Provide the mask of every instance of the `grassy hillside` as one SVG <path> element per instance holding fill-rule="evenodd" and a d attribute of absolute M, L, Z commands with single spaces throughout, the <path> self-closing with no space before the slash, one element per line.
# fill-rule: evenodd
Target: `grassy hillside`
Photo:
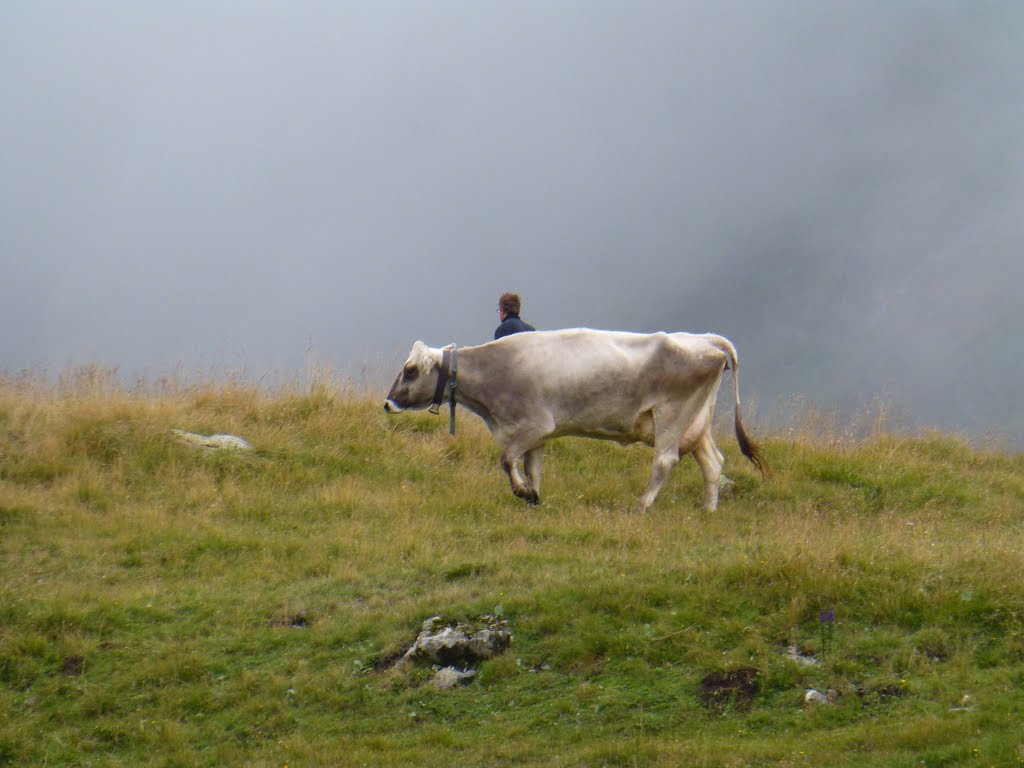
<path fill-rule="evenodd" d="M 99 375 L 54 389 L 26 380 L 0 384 L 0 765 L 155 766 L 457 765 L 462 766 L 999 766 L 1024 764 L 1024 456 L 979 451 L 947 435 L 912 438 L 881 434 L 853 443 L 834 443 L 815 433 L 763 436 L 774 474 L 763 482 L 726 434 L 720 438 L 733 484 L 714 515 L 700 511 L 700 474 L 689 458 L 677 468 L 651 512 L 641 517 L 626 511 L 646 484 L 650 451 L 576 439 L 553 443 L 546 460 L 544 504 L 532 509 L 511 496 L 491 439 L 476 417 L 462 413 L 454 440 L 443 417 L 384 414 L 379 399 L 331 386 L 271 393 L 232 383 L 125 392 Z M 470 619 L 486 613 L 505 618 L 516 637 L 508 654 L 484 663 L 473 683 L 448 692 L 430 686 L 431 669 L 392 665 L 430 615 Z M 172 429 L 241 435 L 256 447 L 251 453 L 202 453 L 175 440 Z M 808 687 L 831 693 L 831 704 L 805 704 Z M 735 694 L 717 684 L 743 682 Z"/>

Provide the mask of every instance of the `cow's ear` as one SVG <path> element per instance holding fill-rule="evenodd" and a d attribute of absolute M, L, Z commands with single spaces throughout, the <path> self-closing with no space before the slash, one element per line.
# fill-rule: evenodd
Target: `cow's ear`
<path fill-rule="evenodd" d="M 455 349 L 456 345 L 454 342 L 450 343 L 441 349 L 445 350 L 450 350 Z"/>
<path fill-rule="evenodd" d="M 435 355 L 436 350 L 432 349 L 420 341 L 414 343 L 412 352 L 409 360 L 427 364 L 424 370 L 429 370 L 440 367 L 439 359 L 441 355 Z"/>

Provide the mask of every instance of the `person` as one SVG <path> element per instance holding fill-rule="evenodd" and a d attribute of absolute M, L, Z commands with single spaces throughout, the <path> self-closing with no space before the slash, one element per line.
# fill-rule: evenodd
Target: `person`
<path fill-rule="evenodd" d="M 494 333 L 494 340 L 516 333 L 528 331 L 535 331 L 534 327 L 523 321 L 519 316 L 521 308 L 521 298 L 516 292 L 505 292 L 499 299 L 498 313 L 501 322 Z"/>

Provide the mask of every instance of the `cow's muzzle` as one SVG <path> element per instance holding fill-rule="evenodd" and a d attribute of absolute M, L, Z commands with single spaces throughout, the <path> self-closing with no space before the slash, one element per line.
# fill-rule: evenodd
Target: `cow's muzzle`
<path fill-rule="evenodd" d="M 392 414 L 399 413 L 405 410 L 404 408 L 393 401 L 394 400 L 389 399 L 384 402 L 384 408 L 387 413 Z"/>

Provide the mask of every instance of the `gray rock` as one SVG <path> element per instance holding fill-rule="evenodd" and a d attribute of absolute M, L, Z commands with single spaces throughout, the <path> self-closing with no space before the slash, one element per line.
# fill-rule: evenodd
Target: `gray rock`
<path fill-rule="evenodd" d="M 840 696 L 839 692 L 834 689 L 830 689 L 826 692 L 822 692 L 815 689 L 807 689 L 804 699 L 805 703 L 810 704 L 834 704 Z"/>
<path fill-rule="evenodd" d="M 470 650 L 481 659 L 488 659 L 503 653 L 509 646 L 513 635 L 505 628 L 498 629 L 484 628 L 473 634 L 470 638 Z"/>
<path fill-rule="evenodd" d="M 173 432 L 180 442 L 205 450 L 232 450 L 245 451 L 252 450 L 252 445 L 240 437 L 224 434 L 218 434 L 207 436 L 175 429 Z"/>
<path fill-rule="evenodd" d="M 447 667 L 469 668 L 482 661 L 495 657 L 507 649 L 512 640 L 512 633 L 508 630 L 504 621 L 495 621 L 478 628 L 465 624 L 445 624 L 441 616 L 434 616 L 424 622 L 420 634 L 404 656 L 404 660 L 420 661 Z"/>
<path fill-rule="evenodd" d="M 438 670 L 431 680 L 431 683 L 440 690 L 450 690 L 462 684 L 468 683 L 476 674 L 475 670 L 460 671 L 454 667 L 449 666 Z"/>
<path fill-rule="evenodd" d="M 787 649 L 786 657 L 801 666 L 815 666 L 819 665 L 819 661 L 809 656 L 802 655 L 794 644 Z"/>
<path fill-rule="evenodd" d="M 805 694 L 804 701 L 809 704 L 825 704 L 829 703 L 827 695 L 815 689 L 808 689 Z"/>

